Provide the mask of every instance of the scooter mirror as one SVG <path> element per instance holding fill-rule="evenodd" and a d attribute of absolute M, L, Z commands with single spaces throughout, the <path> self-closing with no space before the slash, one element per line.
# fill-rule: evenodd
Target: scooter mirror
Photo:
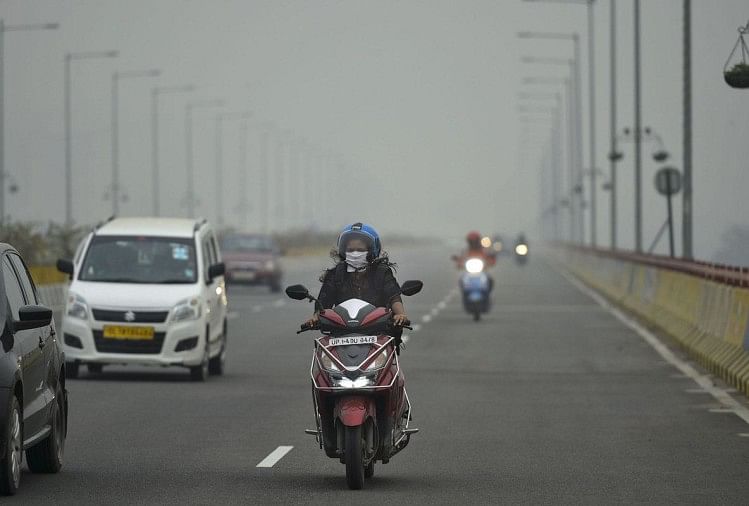
<path fill-rule="evenodd" d="M 410 296 L 414 295 L 418 293 L 422 290 L 423 286 L 423 282 L 418 280 L 409 280 L 405 281 L 401 287 L 401 292 L 403 295 Z"/>
<path fill-rule="evenodd" d="M 309 290 L 304 286 L 299 284 L 297 285 L 293 285 L 286 288 L 285 292 L 287 296 L 295 300 L 303 300 L 309 297 Z"/>

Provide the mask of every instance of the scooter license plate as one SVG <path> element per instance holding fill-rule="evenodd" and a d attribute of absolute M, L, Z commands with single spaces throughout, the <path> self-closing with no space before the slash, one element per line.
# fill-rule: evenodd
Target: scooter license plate
<path fill-rule="evenodd" d="M 328 343 L 330 347 L 349 345 L 369 344 L 373 344 L 377 342 L 377 336 L 351 336 L 349 337 L 331 338 Z"/>

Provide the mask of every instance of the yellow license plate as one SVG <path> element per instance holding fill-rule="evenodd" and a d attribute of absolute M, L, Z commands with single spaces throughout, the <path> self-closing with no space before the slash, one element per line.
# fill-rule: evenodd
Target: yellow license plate
<path fill-rule="evenodd" d="M 154 327 L 134 326 L 119 326 L 109 325 L 103 327 L 103 337 L 107 339 L 130 340 L 154 340 Z"/>

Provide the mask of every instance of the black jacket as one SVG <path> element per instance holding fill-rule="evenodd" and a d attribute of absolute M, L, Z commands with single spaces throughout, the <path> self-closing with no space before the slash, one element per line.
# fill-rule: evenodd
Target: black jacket
<path fill-rule="evenodd" d="M 328 309 L 347 300 L 354 298 L 361 299 L 375 306 L 389 308 L 395 302 L 402 302 L 400 287 L 396 280 L 390 267 L 384 263 L 376 263 L 368 267 L 366 271 L 349 273 L 345 262 L 341 262 L 334 267 L 326 271 L 322 279 L 322 285 L 318 298 L 323 308 Z"/>

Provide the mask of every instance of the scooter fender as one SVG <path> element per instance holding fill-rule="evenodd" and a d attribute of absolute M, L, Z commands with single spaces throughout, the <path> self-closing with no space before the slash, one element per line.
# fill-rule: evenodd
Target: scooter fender
<path fill-rule="evenodd" d="M 368 418 L 376 418 L 375 405 L 373 399 L 360 396 L 353 396 L 351 397 L 343 397 L 339 399 L 335 406 L 334 413 L 335 418 L 339 420 L 345 426 L 353 427 L 363 425 Z"/>

